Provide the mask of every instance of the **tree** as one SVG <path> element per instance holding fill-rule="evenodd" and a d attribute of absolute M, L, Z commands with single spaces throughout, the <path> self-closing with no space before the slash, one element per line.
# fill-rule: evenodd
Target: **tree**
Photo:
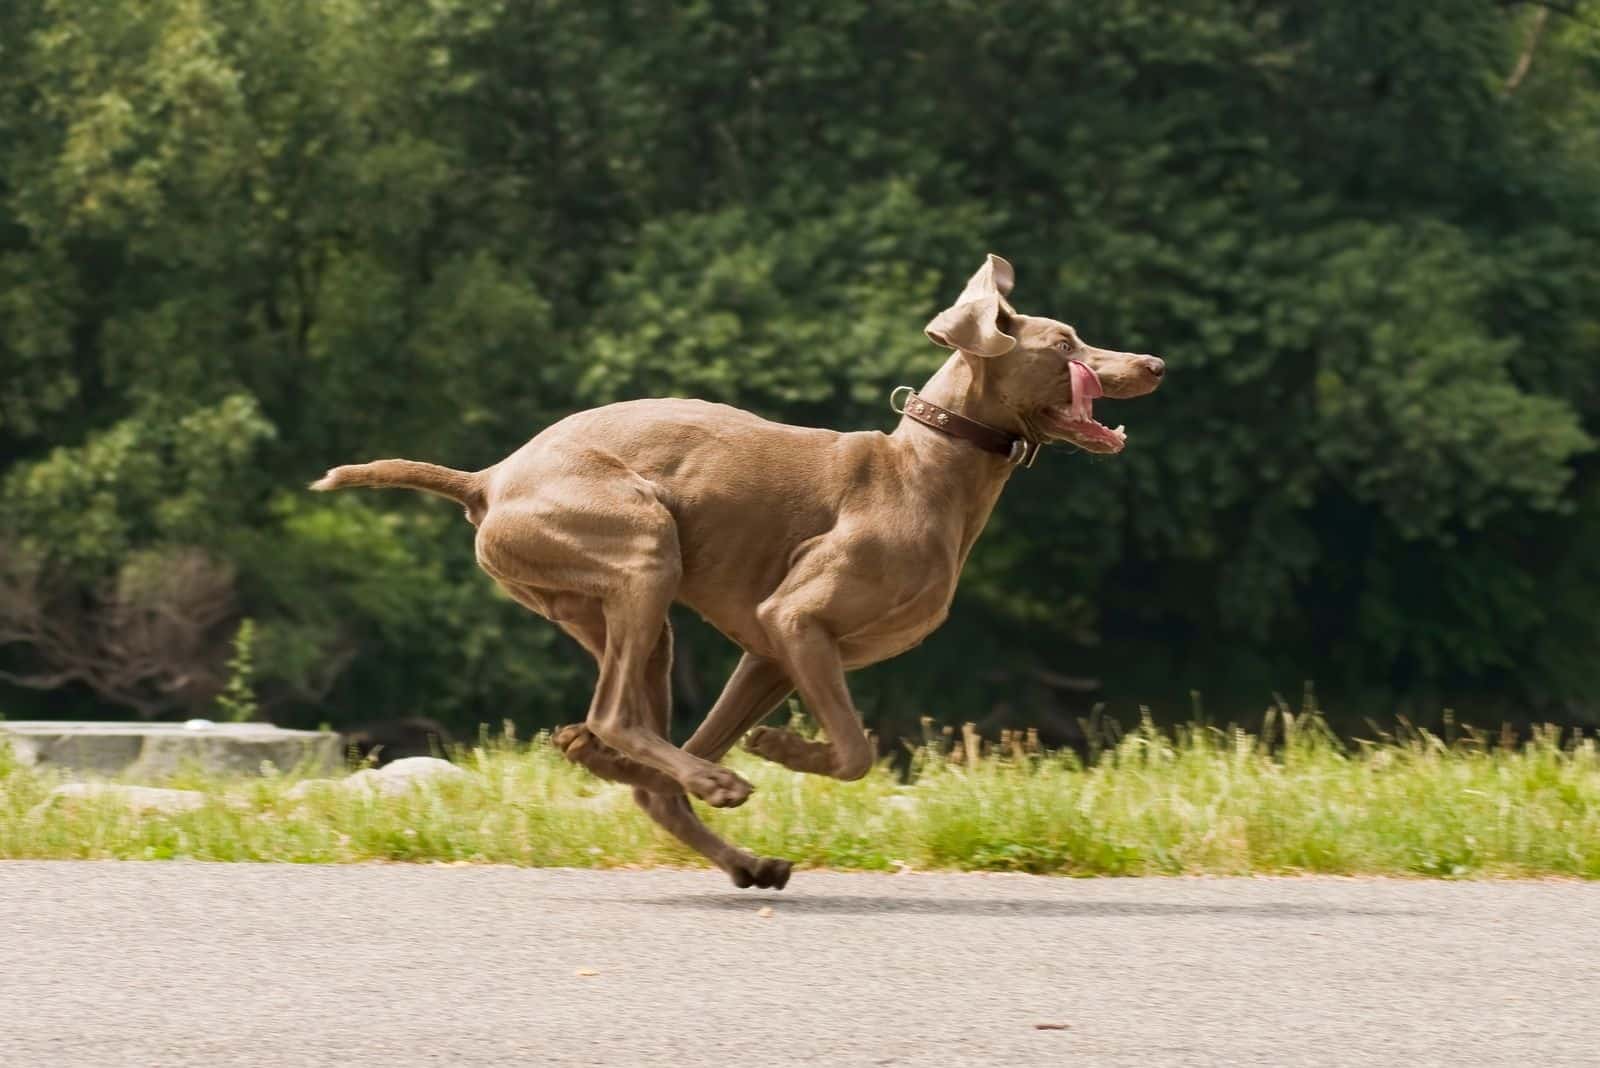
<path fill-rule="evenodd" d="M 1470 697 L 1593 719 L 1600 582 L 1586 546 L 1600 512 L 1593 442 L 1600 425 L 1595 190 L 1600 187 L 1600 38 L 1588 20 L 1549 14 L 1528 64 L 1532 9 L 1482 0 L 1324 5 L 1228 0 L 1172 5 L 1145 0 L 636 4 L 170 0 L 90 14 L 61 0 L 34 0 L 0 11 L 0 511 L 13 543 L 92 607 L 130 559 L 192 551 L 235 569 L 234 614 L 255 618 L 262 697 L 281 718 L 344 718 L 423 711 L 455 725 L 511 715 L 543 724 L 575 719 L 587 696 L 583 660 L 476 574 L 467 529 L 426 500 L 310 497 L 298 488 L 332 463 L 397 454 L 484 467 L 572 409 L 646 393 L 704 395 L 792 421 L 849 428 L 886 427 L 885 394 L 937 362 L 919 328 L 989 249 L 1019 265 L 1018 306 L 1073 320 L 1089 338 L 1167 356 L 1170 384 L 1128 416 L 1132 447 L 1109 463 L 1051 451 L 1009 491 L 970 566 L 952 621 L 918 654 L 878 669 L 858 693 L 888 735 L 912 728 L 922 712 L 973 717 L 1001 699 L 994 678 L 1100 678 L 1101 693 L 1043 688 L 1072 711 L 1103 697 L 1188 713 L 1187 689 L 1253 701 L 1312 677 L 1359 713 Z M 690 626 L 679 645 L 709 691 L 727 646 Z M 13 648 L 0 670 L 30 670 Z"/>

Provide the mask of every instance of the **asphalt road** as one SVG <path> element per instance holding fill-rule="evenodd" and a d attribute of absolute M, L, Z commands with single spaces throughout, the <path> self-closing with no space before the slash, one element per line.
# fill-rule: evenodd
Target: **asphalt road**
<path fill-rule="evenodd" d="M 798 871 L 787 892 L 734 892 L 717 873 L 545 871 L 474 867 L 241 865 L 0 862 L 0 1063 L 9 1068 L 134 1065 L 561 1065 L 672 1066 L 1243 1065 L 1600 1065 L 1595 1009 L 1600 977 L 1600 886 L 1565 883 L 1444 883 L 1356 880 L 1075 880 L 973 875 L 857 875 Z"/>

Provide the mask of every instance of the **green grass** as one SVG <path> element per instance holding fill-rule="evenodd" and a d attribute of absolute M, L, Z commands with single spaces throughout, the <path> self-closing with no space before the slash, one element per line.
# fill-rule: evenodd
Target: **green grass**
<path fill-rule="evenodd" d="M 1145 724 L 1085 768 L 1074 756 L 1038 752 L 1014 738 L 990 747 L 971 737 L 919 750 L 908 783 L 881 769 L 859 783 L 845 784 L 794 774 L 739 754 L 730 762 L 758 788 L 746 807 L 707 818 L 739 845 L 815 866 L 855 869 L 980 869 L 1087 875 L 1318 873 L 1442 876 L 1600 876 L 1600 759 L 1594 739 L 1547 730 L 1516 746 L 1470 737 L 1450 746 L 1422 730 L 1345 747 L 1314 717 L 1276 714 L 1267 721 L 1273 744 L 1242 731 L 1194 727 L 1167 733 Z M 177 816 L 134 815 L 113 802 L 42 804 L 55 780 L 0 755 L 0 858 L 186 858 L 221 861 L 351 862 L 368 860 L 465 862 L 549 866 L 698 865 L 702 861 L 654 828 L 633 806 L 627 789 L 598 782 L 565 762 L 540 739 L 527 746 L 498 740 L 458 754 L 470 777 L 396 798 L 322 795 L 297 804 L 283 796 L 294 775 L 225 779 L 186 774 L 167 784 L 205 791 L 207 807 Z"/>

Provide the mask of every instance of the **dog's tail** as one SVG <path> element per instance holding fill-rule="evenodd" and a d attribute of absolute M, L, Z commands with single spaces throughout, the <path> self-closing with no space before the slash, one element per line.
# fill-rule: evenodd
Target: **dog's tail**
<path fill-rule="evenodd" d="M 311 490 L 326 491 L 350 487 L 401 487 L 419 490 L 455 501 L 465 507 L 468 519 L 476 525 L 482 517 L 485 509 L 485 488 L 487 471 L 467 472 L 428 463 L 399 459 L 389 459 L 362 464 L 338 466 L 328 471 L 324 477 L 310 484 Z"/>

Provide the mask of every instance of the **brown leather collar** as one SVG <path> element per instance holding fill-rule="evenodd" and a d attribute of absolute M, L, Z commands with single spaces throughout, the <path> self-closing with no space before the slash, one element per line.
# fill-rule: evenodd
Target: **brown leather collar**
<path fill-rule="evenodd" d="M 901 387 L 894 392 L 906 391 L 908 395 L 901 413 L 939 432 L 968 441 L 987 451 L 1006 457 L 1014 466 L 1032 467 L 1042 444 L 998 429 L 941 407 L 925 400 L 908 387 Z"/>

